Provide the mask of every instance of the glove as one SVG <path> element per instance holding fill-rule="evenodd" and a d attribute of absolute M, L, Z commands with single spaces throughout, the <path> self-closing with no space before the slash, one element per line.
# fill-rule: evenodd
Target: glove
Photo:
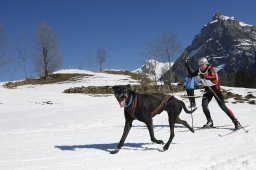
<path fill-rule="evenodd" d="M 185 67 L 188 67 L 188 60 L 186 59 L 185 58 L 184 63 Z"/>
<path fill-rule="evenodd" d="M 205 79 L 205 75 L 203 74 L 199 74 L 199 76 L 201 79 Z"/>

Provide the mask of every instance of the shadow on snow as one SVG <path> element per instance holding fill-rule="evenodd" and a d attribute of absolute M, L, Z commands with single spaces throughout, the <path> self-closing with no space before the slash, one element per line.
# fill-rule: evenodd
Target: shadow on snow
<path fill-rule="evenodd" d="M 74 151 L 80 149 L 95 149 L 102 150 L 108 152 L 111 150 L 115 149 L 118 144 L 119 143 L 110 143 L 106 144 L 96 144 L 78 145 L 64 145 L 56 146 L 54 147 L 63 151 Z M 153 150 L 162 151 L 161 149 L 157 148 L 151 148 L 144 145 L 146 145 L 155 144 L 153 143 L 125 143 L 123 147 L 122 146 L 122 150 Z M 156 128 L 169 128 L 169 125 L 153 125 L 155 129 Z M 143 125 L 137 125 L 132 127 L 139 128 L 146 128 L 147 130 L 147 127 Z M 187 128 L 182 125 L 175 125 L 175 128 Z M 171 143 L 174 144 L 176 143 Z M 159 146 L 161 146 L 160 144 Z"/>
<path fill-rule="evenodd" d="M 108 152 L 111 150 L 114 150 L 118 144 L 119 143 L 110 143 L 108 144 L 96 144 L 78 145 L 67 145 L 55 146 L 55 148 L 57 148 L 63 151 L 74 151 L 80 149 L 95 149 L 102 150 Z M 161 150 L 157 148 L 150 148 L 143 145 L 149 145 L 153 143 L 125 143 L 122 149 L 123 150 L 159 150 L 157 151 Z M 159 146 L 161 146 L 160 144 Z"/>
<path fill-rule="evenodd" d="M 153 128 L 170 128 L 170 126 L 168 125 L 153 125 Z M 147 126 L 145 125 L 132 125 L 133 128 L 143 128 L 147 129 Z M 184 126 L 179 124 L 175 124 L 175 128 L 187 128 Z M 122 126 L 116 126 L 119 127 L 124 127 Z"/>

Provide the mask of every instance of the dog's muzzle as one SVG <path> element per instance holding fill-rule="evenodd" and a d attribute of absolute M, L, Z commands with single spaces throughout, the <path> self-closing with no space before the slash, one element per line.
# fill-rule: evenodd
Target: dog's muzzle
<path fill-rule="evenodd" d="M 124 93 L 120 93 L 122 94 L 116 95 L 115 96 L 117 99 L 119 103 L 120 107 L 125 107 L 126 103 L 127 95 L 124 94 Z"/>

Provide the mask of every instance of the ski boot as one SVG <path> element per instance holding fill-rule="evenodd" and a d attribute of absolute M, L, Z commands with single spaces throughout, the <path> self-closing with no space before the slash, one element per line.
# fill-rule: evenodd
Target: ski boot
<path fill-rule="evenodd" d="M 236 118 L 233 122 L 235 126 L 235 130 L 238 130 L 242 128 L 241 124 L 239 123 L 237 119 Z"/>
<path fill-rule="evenodd" d="M 193 101 L 192 106 L 192 107 L 196 107 L 196 105 Z"/>
<path fill-rule="evenodd" d="M 203 125 L 203 128 L 213 128 L 213 122 L 210 118 L 210 121 L 209 119 L 205 125 Z"/>

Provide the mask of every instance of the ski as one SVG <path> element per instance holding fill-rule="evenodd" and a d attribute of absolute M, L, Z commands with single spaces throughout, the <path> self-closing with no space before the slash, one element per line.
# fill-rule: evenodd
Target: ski
<path fill-rule="evenodd" d="M 221 134 L 218 134 L 219 137 L 222 137 L 227 136 L 231 134 L 233 134 L 241 130 L 244 130 L 245 133 L 248 133 L 250 131 L 243 128 L 250 126 L 248 125 L 243 127 L 239 129 L 236 129 L 238 130 L 233 129 L 229 132 Z"/>
<path fill-rule="evenodd" d="M 201 130 L 206 130 L 209 129 L 207 130 L 214 129 L 225 129 L 230 130 L 233 128 L 228 128 L 232 125 L 231 124 L 229 125 L 224 125 L 214 126 L 210 128 L 200 127 L 194 127 L 192 128 L 196 131 Z M 191 130 L 186 130 L 188 129 L 179 131 L 180 132 L 187 132 Z"/>
<path fill-rule="evenodd" d="M 232 125 L 218 125 L 220 126 L 206 127 L 194 127 L 195 130 L 206 130 L 209 129 L 207 130 L 212 129 L 230 129 L 232 128 L 227 128 Z"/>
<path fill-rule="evenodd" d="M 182 95 L 179 97 L 184 98 L 198 98 L 203 96 L 192 96 Z"/>

